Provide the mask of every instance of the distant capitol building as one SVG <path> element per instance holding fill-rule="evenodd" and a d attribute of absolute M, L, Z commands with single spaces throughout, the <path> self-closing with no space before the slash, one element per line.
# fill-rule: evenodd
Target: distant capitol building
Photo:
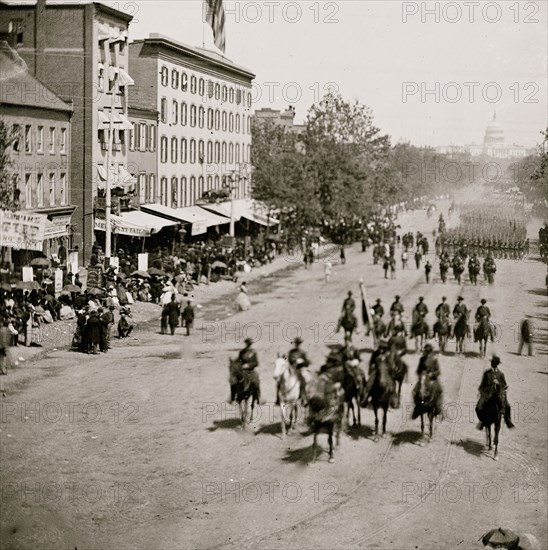
<path fill-rule="evenodd" d="M 456 145 L 438 146 L 436 149 L 438 153 L 445 154 L 456 154 L 469 153 L 473 156 L 480 156 L 482 155 L 494 158 L 505 159 L 518 159 L 534 153 L 534 148 L 527 148 L 523 146 L 515 144 L 510 145 L 505 142 L 505 137 L 503 128 L 496 120 L 496 111 L 492 120 L 486 128 L 482 145 L 472 144 L 462 146 Z"/>

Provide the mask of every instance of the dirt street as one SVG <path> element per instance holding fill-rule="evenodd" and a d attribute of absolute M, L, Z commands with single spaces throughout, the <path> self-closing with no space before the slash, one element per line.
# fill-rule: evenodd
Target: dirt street
<path fill-rule="evenodd" d="M 384 279 L 381 265 L 373 265 L 371 250 L 364 254 L 357 244 L 348 251 L 346 266 L 335 262 L 331 282 L 325 283 L 322 260 L 306 270 L 288 260 L 288 268 L 250 282 L 251 311 L 234 314 L 231 297 L 218 296 L 204 307 L 204 314 L 189 338 L 180 327 L 174 337 L 160 335 L 158 322 L 141 327 L 137 341 L 117 343 L 108 354 L 97 357 L 57 350 L 25 364 L 28 378 L 1 398 L 0 439 L 0 548 L 114 548 L 118 549 L 221 548 L 321 548 L 464 549 L 481 548 L 480 535 L 499 526 L 534 535 L 542 548 L 547 548 L 547 332 L 545 264 L 535 260 L 497 260 L 496 285 L 479 284 L 458 286 L 452 278 L 443 285 L 436 262 L 430 285 L 412 260 L 403 272 L 399 260 L 396 280 Z M 352 290 L 359 299 L 359 278 L 364 277 L 370 301 L 380 296 L 387 312 L 396 294 L 401 295 L 407 324 L 420 295 L 429 307 L 428 323 L 433 324 L 435 308 L 445 294 L 452 308 L 459 293 L 474 312 L 484 296 L 499 327 L 500 341 L 488 345 L 488 356 L 497 351 L 507 380 L 516 429 L 502 427 L 498 462 L 486 451 L 484 434 L 476 430 L 475 406 L 480 378 L 490 362 L 477 359 L 478 344 L 467 341 L 467 357 L 455 357 L 453 340 L 446 355 L 440 356 L 445 418 L 435 424 L 433 441 L 420 446 L 420 420 L 411 420 L 411 395 L 419 353 L 409 355 L 410 373 L 402 391 L 402 408 L 388 412 L 388 438 L 373 442 L 373 410 L 362 408 L 362 426 L 343 434 L 332 465 L 324 451 L 315 465 L 310 465 L 312 439 L 302 424 L 283 442 L 272 374 L 277 351 L 289 351 L 291 341 L 299 334 L 315 370 L 321 366 L 331 343 L 343 341 L 334 329 L 346 291 Z M 246 336 L 256 339 L 263 396 L 266 401 L 245 433 L 238 428 L 236 408 L 228 403 L 228 358 L 237 354 Z M 519 321 L 529 313 L 536 327 L 535 357 L 517 356 Z M 427 229 L 431 244 L 438 213 L 428 221 L 424 211 L 401 216 L 401 231 Z M 368 363 L 372 342 L 361 327 L 353 342 L 363 349 L 363 363 Z M 530 223 L 531 240 L 536 239 L 538 224 Z M 325 451 L 326 436 L 319 441 Z"/>

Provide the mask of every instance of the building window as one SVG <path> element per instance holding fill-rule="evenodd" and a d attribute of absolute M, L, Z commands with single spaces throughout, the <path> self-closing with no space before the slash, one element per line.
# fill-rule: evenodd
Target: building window
<path fill-rule="evenodd" d="M 146 133 L 147 128 L 146 123 L 142 122 L 139 125 L 139 150 L 142 151 L 146 151 L 147 135 L 147 131 Z"/>
<path fill-rule="evenodd" d="M 182 176 L 180 182 L 180 195 L 181 205 L 182 207 L 187 206 L 187 181 L 186 177 Z"/>
<path fill-rule="evenodd" d="M 32 175 L 30 174 L 25 174 L 25 208 L 31 208 L 32 206 Z"/>
<path fill-rule="evenodd" d="M 171 180 L 171 207 L 173 208 L 177 208 L 178 206 L 178 181 L 177 177 L 172 177 Z"/>
<path fill-rule="evenodd" d="M 178 124 L 178 120 L 179 104 L 177 100 L 173 100 L 172 103 L 172 124 Z"/>
<path fill-rule="evenodd" d="M 198 122 L 199 128 L 204 128 L 205 110 L 203 107 L 200 107 L 198 113 Z"/>
<path fill-rule="evenodd" d="M 228 160 L 229 164 L 233 164 L 234 160 L 234 147 L 233 143 L 230 143 L 229 146 L 228 150 L 229 150 Z"/>
<path fill-rule="evenodd" d="M 213 178 L 211 175 L 207 177 L 207 190 L 213 189 Z"/>
<path fill-rule="evenodd" d="M 247 120 L 247 133 L 250 134 L 251 134 L 251 117 L 249 116 Z"/>
<path fill-rule="evenodd" d="M 160 145 L 160 159 L 162 163 L 166 163 L 167 161 L 167 154 L 168 140 L 166 136 L 162 136 L 161 138 Z"/>
<path fill-rule="evenodd" d="M 66 128 L 61 128 L 61 142 L 60 144 L 61 154 L 66 154 L 66 139 L 67 133 Z"/>
<path fill-rule="evenodd" d="M 236 142 L 235 149 L 235 162 L 238 163 L 240 162 L 240 145 L 237 143 Z"/>
<path fill-rule="evenodd" d="M 65 175 L 65 173 L 61 173 L 60 178 L 60 204 L 65 206 L 68 202 L 67 183 L 66 173 Z"/>
<path fill-rule="evenodd" d="M 250 92 L 248 92 L 247 97 L 247 104 L 248 108 L 251 108 L 252 102 L 252 96 Z"/>
<path fill-rule="evenodd" d="M 132 126 L 129 132 L 129 149 L 130 151 L 134 151 L 135 147 L 135 143 L 136 123 L 132 121 Z"/>
<path fill-rule="evenodd" d="M 195 105 L 191 105 L 190 110 L 190 125 L 191 127 L 195 127 L 196 125 L 196 112 L 197 110 Z"/>
<path fill-rule="evenodd" d="M 43 204 L 44 189 L 43 186 L 43 174 L 39 173 L 38 176 L 36 191 L 37 197 L 37 206 L 42 208 Z"/>
<path fill-rule="evenodd" d="M 223 111 L 222 114 L 222 131 L 226 131 L 227 129 L 227 115 L 226 111 Z"/>
<path fill-rule="evenodd" d="M 230 113 L 229 116 L 229 132 L 231 132 L 231 134 L 234 130 L 234 117 L 233 113 Z"/>
<path fill-rule="evenodd" d="M 213 98 L 214 94 L 214 84 L 212 80 L 208 81 L 208 96 L 210 99 Z"/>
<path fill-rule="evenodd" d="M 203 163 L 205 161 L 204 154 L 204 142 L 203 140 L 199 140 L 198 145 L 198 159 L 200 163 Z"/>
<path fill-rule="evenodd" d="M 234 103 L 234 89 L 232 86 L 229 91 L 229 101 L 231 104 Z"/>
<path fill-rule="evenodd" d="M 155 202 L 156 198 L 156 186 L 155 181 L 156 179 L 154 174 L 149 174 L 148 183 L 148 201 L 151 202 Z"/>
<path fill-rule="evenodd" d="M 221 93 L 220 88 L 220 84 L 216 83 L 218 84 L 215 84 L 215 98 L 216 100 L 220 100 L 220 95 Z"/>
<path fill-rule="evenodd" d="M 217 110 L 215 110 L 215 130 L 217 130 L 217 132 L 220 128 L 220 112 L 217 108 Z"/>
<path fill-rule="evenodd" d="M 26 125 L 25 128 L 25 152 L 27 153 L 31 153 L 32 151 L 32 128 L 30 125 Z"/>
<path fill-rule="evenodd" d="M 220 189 L 220 179 L 219 175 L 216 175 L 214 178 L 214 188 L 216 189 Z"/>
<path fill-rule="evenodd" d="M 178 140 L 176 137 L 172 137 L 171 140 L 171 161 L 172 163 L 176 163 L 178 158 Z"/>
<path fill-rule="evenodd" d="M 247 148 L 247 157 L 249 162 L 251 162 L 251 147 L 248 143 Z"/>
<path fill-rule="evenodd" d="M 55 137 L 56 137 L 55 133 L 55 129 L 54 127 L 50 127 L 49 136 L 49 153 L 54 155 L 55 151 Z"/>
<path fill-rule="evenodd" d="M 190 189 L 189 191 L 188 202 L 190 206 L 195 200 L 197 196 L 197 191 L 196 180 L 195 176 L 191 176 L 190 179 Z"/>
<path fill-rule="evenodd" d="M 138 177 L 138 187 L 139 203 L 141 204 L 145 202 L 146 198 L 146 174 L 144 173 L 140 173 Z"/>
<path fill-rule="evenodd" d="M 228 89 L 226 85 L 223 85 L 222 88 L 222 102 L 225 103 L 226 103 L 228 96 Z"/>
<path fill-rule="evenodd" d="M 150 152 L 155 152 L 156 148 L 156 127 L 154 124 L 150 124 L 148 128 L 148 133 L 149 143 L 148 148 Z"/>
<path fill-rule="evenodd" d="M 214 121 L 214 113 L 213 109 L 209 108 L 207 114 L 207 128 L 208 130 L 212 130 L 213 129 Z"/>
<path fill-rule="evenodd" d="M 187 124 L 187 106 L 185 102 L 181 102 L 180 115 L 180 121 L 182 126 L 186 126 Z"/>
<path fill-rule="evenodd" d="M 188 90 L 188 75 L 184 72 L 182 72 L 181 75 L 181 89 L 184 93 L 185 92 Z"/>
<path fill-rule="evenodd" d="M 219 163 L 220 161 L 220 142 L 216 141 L 215 143 L 214 160 L 215 163 Z"/>
<path fill-rule="evenodd" d="M 246 132 L 246 116 L 244 115 L 242 115 L 242 133 L 245 134 Z"/>
<path fill-rule="evenodd" d="M 196 141 L 193 139 L 191 139 L 190 142 L 190 150 L 189 155 L 190 159 L 190 163 L 194 164 L 196 161 Z"/>
<path fill-rule="evenodd" d="M 198 93 L 200 96 L 204 96 L 205 92 L 205 82 L 203 78 L 200 78 L 199 80 L 198 89 Z"/>
<path fill-rule="evenodd" d="M 160 114 L 160 118 L 162 123 L 167 123 L 167 100 L 164 96 L 162 99 L 161 97 Z"/>
<path fill-rule="evenodd" d="M 37 152 L 39 153 L 43 153 L 43 148 L 44 130 L 43 126 L 38 126 L 37 131 Z"/>
<path fill-rule="evenodd" d="M 161 186 L 160 193 L 160 203 L 167 206 L 167 193 L 168 181 L 166 177 L 162 177 L 160 181 L 160 188 Z"/>
<path fill-rule="evenodd" d="M 55 172 L 54 174 L 53 172 L 49 174 L 49 206 L 53 206 L 55 203 Z"/>
<path fill-rule="evenodd" d="M 192 74 L 190 81 L 190 90 L 192 94 L 196 94 L 196 90 L 197 80 L 195 76 L 193 75 Z"/>
<path fill-rule="evenodd" d="M 210 141 L 208 141 L 207 146 L 207 161 L 208 163 L 212 163 L 213 161 L 213 143 Z"/>
<path fill-rule="evenodd" d="M 222 163 L 226 163 L 227 161 L 227 146 L 226 142 L 222 142 L 222 154 L 221 161 Z"/>
<path fill-rule="evenodd" d="M 201 198 L 204 192 L 204 178 L 203 176 L 199 176 L 198 181 L 198 194 L 197 198 Z"/>
<path fill-rule="evenodd" d="M 236 122 L 235 127 L 235 131 L 236 133 L 240 133 L 240 115 L 238 114 L 236 114 L 235 121 Z"/>
<path fill-rule="evenodd" d="M 239 105 L 242 101 L 242 92 L 239 88 L 237 91 L 236 89 L 236 104 Z"/>
<path fill-rule="evenodd" d="M 187 162 L 187 139 L 185 138 L 181 138 L 181 145 L 180 160 L 183 164 Z"/>
<path fill-rule="evenodd" d="M 172 69 L 171 76 L 171 80 L 172 88 L 177 89 L 178 89 L 179 85 L 179 74 L 177 70 L 176 69 Z"/>
<path fill-rule="evenodd" d="M 14 124 L 12 128 L 13 128 L 14 139 L 13 144 L 13 149 L 16 153 L 20 151 L 20 143 L 21 129 L 20 125 L 16 124 Z"/>
<path fill-rule="evenodd" d="M 164 66 L 161 69 L 161 82 L 162 86 L 168 86 L 168 81 L 169 77 L 168 68 Z"/>

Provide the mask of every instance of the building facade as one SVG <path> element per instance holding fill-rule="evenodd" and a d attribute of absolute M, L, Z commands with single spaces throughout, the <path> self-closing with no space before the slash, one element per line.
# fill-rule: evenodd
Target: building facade
<path fill-rule="evenodd" d="M 70 165 L 71 199 L 76 208 L 72 218 L 72 245 L 79 250 L 79 263 L 88 263 L 94 239 L 95 216 L 101 216 L 101 201 L 96 201 L 109 176 L 111 185 L 123 193 L 133 190 L 136 181 L 127 171 L 128 153 L 128 138 L 131 125 L 127 117 L 129 87 L 133 83 L 128 73 L 128 27 L 132 16 L 99 3 L 87 1 L 46 4 L 45 0 L 38 0 L 35 5 L 11 2 L 0 5 L 1 35 L 10 42 L 27 64 L 30 72 L 64 101 L 73 105 L 73 115 L 71 120 Z M 109 157 L 110 112 L 113 120 L 112 150 Z"/>
<path fill-rule="evenodd" d="M 47 215 L 42 251 L 49 257 L 55 255 L 62 257 L 71 244 L 69 239 L 71 219 L 75 206 L 71 205 L 70 167 L 72 106 L 64 102 L 39 81 L 30 74 L 25 62 L 5 41 L 0 41 L 0 117 L 7 127 L 14 129 L 16 138 L 9 154 L 15 178 L 18 183 L 19 211 Z"/>
<path fill-rule="evenodd" d="M 255 75 L 214 52 L 199 48 L 194 48 L 158 34 L 151 34 L 149 38 L 135 41 L 129 45 L 131 72 L 136 84 L 132 92 L 131 105 L 159 112 L 157 155 L 157 188 L 152 192 L 159 204 L 173 208 L 193 206 L 210 190 L 219 190 L 230 181 L 236 199 L 248 197 L 250 187 L 248 164 L 250 159 L 251 137 L 251 84 Z"/>

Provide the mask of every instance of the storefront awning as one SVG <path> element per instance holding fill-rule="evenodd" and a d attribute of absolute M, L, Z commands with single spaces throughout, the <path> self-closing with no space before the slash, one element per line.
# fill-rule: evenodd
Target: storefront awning
<path fill-rule="evenodd" d="M 197 235 L 205 233 L 209 227 L 230 223 L 226 217 L 220 216 L 210 212 L 205 211 L 199 207 L 195 206 L 175 209 L 163 205 L 155 204 L 150 204 L 146 205 L 142 205 L 141 209 L 146 212 L 162 217 L 184 223 L 192 224 L 191 235 Z"/>
<path fill-rule="evenodd" d="M 111 215 L 111 231 L 118 234 L 131 236 L 142 237 L 150 236 L 151 232 L 150 228 L 134 224 L 120 216 L 115 215 Z M 106 231 L 106 219 L 95 217 L 94 229 L 98 231 Z"/>
<path fill-rule="evenodd" d="M 121 86 L 123 86 L 134 85 L 135 83 L 133 79 L 131 77 L 125 70 L 121 69 L 120 68 L 118 72 L 119 76 L 119 82 Z"/>
<path fill-rule="evenodd" d="M 279 220 L 268 216 L 268 209 L 263 205 L 252 199 L 240 199 L 234 201 L 234 220 L 239 221 L 242 217 L 256 223 L 265 226 L 274 226 L 279 224 Z M 211 203 L 202 205 L 201 208 L 208 210 L 220 215 L 230 218 L 231 214 L 231 201 L 226 201 L 218 204 Z"/>
<path fill-rule="evenodd" d="M 113 114 L 113 126 L 115 130 L 128 130 L 132 129 L 132 125 L 128 118 L 124 114 L 115 112 Z M 98 111 L 98 129 L 103 130 L 108 130 L 110 127 L 110 111 Z"/>
<path fill-rule="evenodd" d="M 146 228 L 150 230 L 152 234 L 158 233 L 160 231 L 165 227 L 172 227 L 178 225 L 178 222 L 165 219 L 142 211 L 137 210 L 135 211 L 125 212 L 121 214 L 121 218 L 130 224 Z"/>
<path fill-rule="evenodd" d="M 114 166 L 111 166 L 110 171 L 110 185 L 111 189 L 118 187 L 122 188 L 127 191 L 132 190 L 137 182 L 137 179 L 133 176 L 123 167 L 118 167 L 118 171 Z M 106 168 L 102 165 L 97 165 L 97 171 L 98 175 L 97 188 L 102 190 L 105 189 L 106 181 Z"/>

